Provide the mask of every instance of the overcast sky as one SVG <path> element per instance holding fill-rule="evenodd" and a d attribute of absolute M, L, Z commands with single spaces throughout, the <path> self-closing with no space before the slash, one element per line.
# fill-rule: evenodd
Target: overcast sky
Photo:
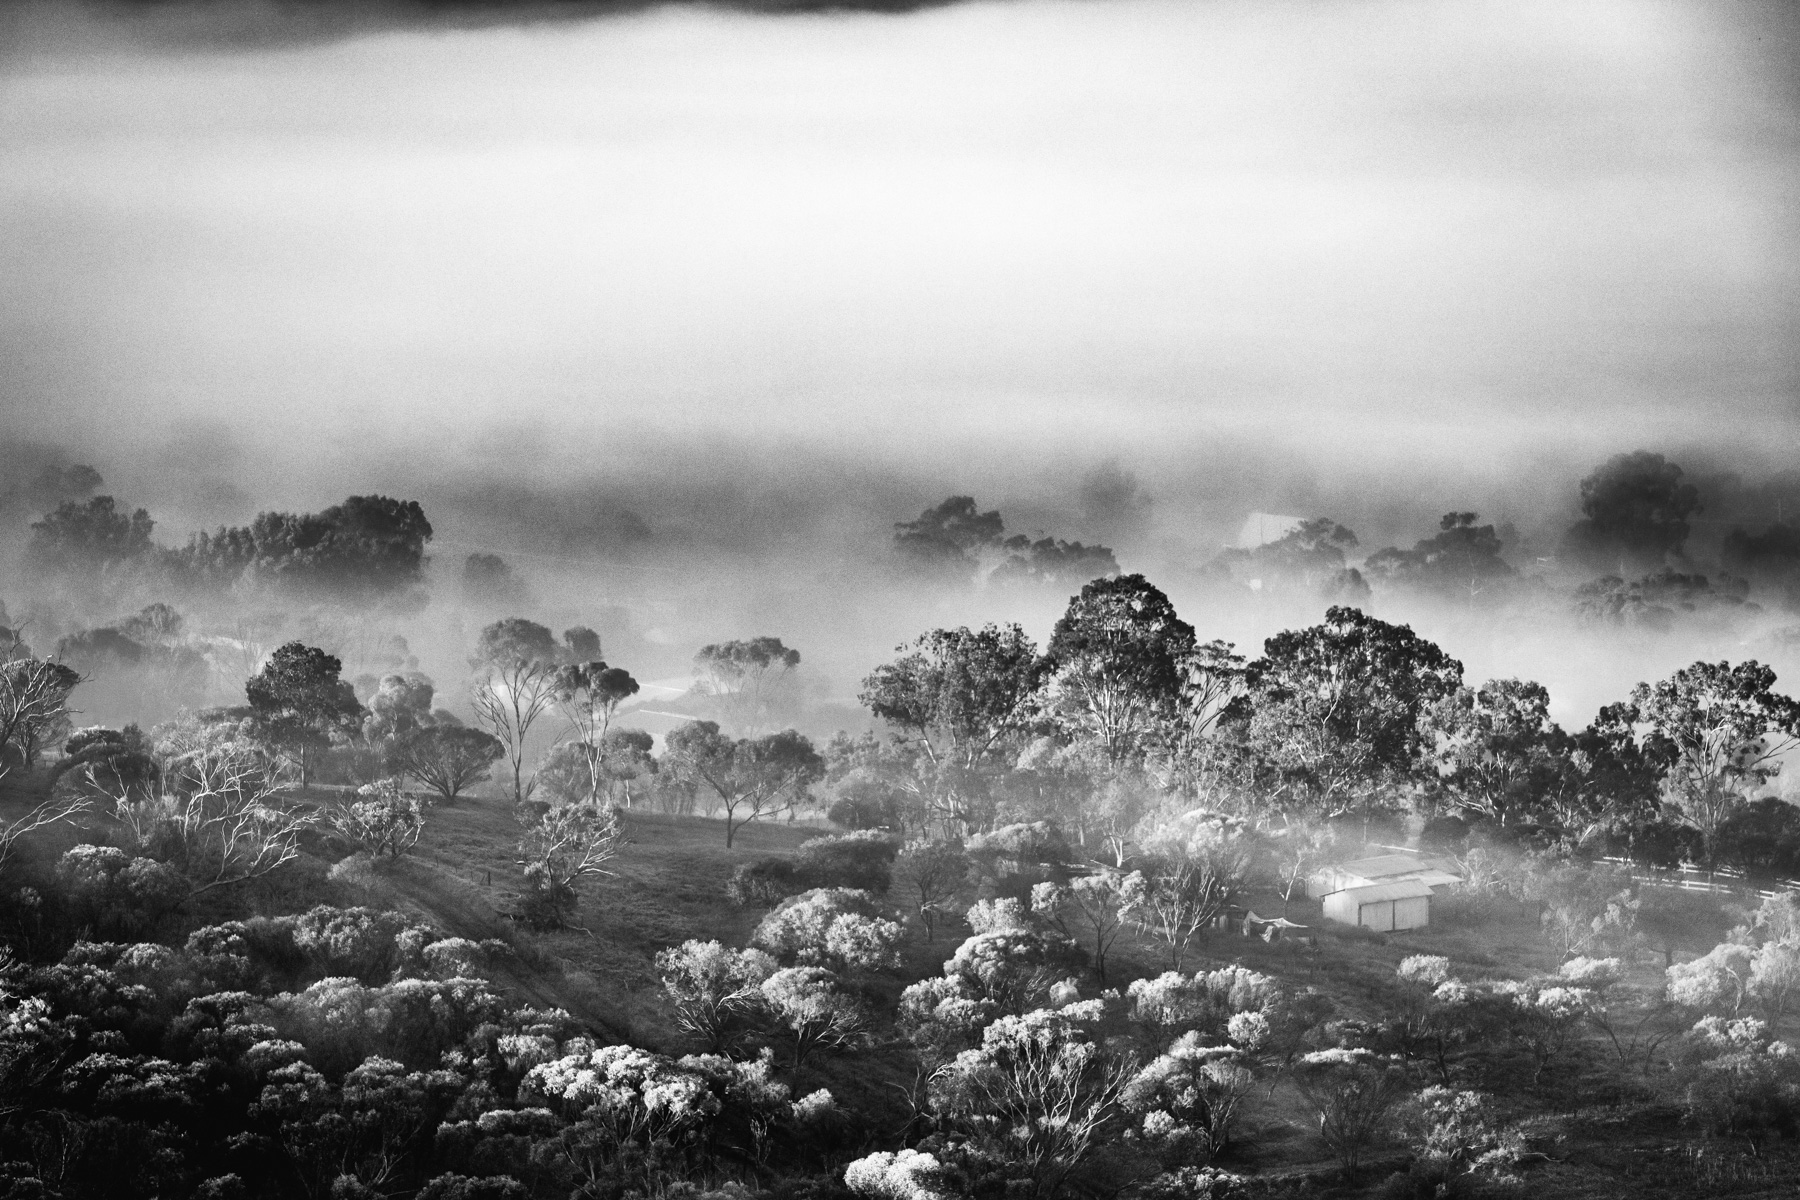
<path fill-rule="evenodd" d="M 1383 476 L 1424 514 L 1476 503 L 1529 510 L 1605 454 L 1646 444 L 1774 468 L 1800 443 L 1796 328 L 1800 323 L 1800 115 L 1788 79 L 1796 46 L 1775 2 L 1228 3 L 1022 0 L 887 16 L 750 16 L 687 10 L 473 31 L 404 30 L 252 49 L 170 45 L 102 28 L 18 28 L 0 80 L 0 400 L 11 436 L 69 444 L 115 483 L 199 521 L 474 469 L 559 481 L 650 472 L 715 486 L 733 462 L 771 471 L 770 447 L 830 492 L 878 485 L 921 503 L 951 489 L 1049 506 L 1071 475 L 1111 456 L 1152 483 L 1162 509 L 1236 528 L 1246 509 L 1298 505 Z"/>

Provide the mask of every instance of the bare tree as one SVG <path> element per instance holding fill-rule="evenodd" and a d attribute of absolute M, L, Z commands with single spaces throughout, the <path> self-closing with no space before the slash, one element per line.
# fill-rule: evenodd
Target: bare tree
<path fill-rule="evenodd" d="M 172 865 L 185 875 L 194 894 L 267 874 L 297 857 L 300 834 L 318 820 L 318 813 L 281 804 L 282 785 L 256 748 L 223 730 L 186 730 L 159 747 L 164 764 L 162 786 L 149 796 L 123 791 L 113 797 L 113 812 L 139 851 Z"/>
<path fill-rule="evenodd" d="M 565 924 L 580 899 L 575 886 L 581 878 L 614 874 L 604 865 L 616 856 L 624 840 L 616 812 L 598 803 L 587 802 L 551 807 L 528 823 L 518 847 L 527 886 L 523 916 L 534 925 L 551 929 Z"/>
<path fill-rule="evenodd" d="M 475 662 L 479 675 L 473 687 L 472 702 L 478 721 L 501 742 L 512 776 L 515 803 L 523 803 L 530 791 L 522 773 L 526 742 L 533 724 L 556 704 L 559 672 L 558 647 L 548 629 L 528 621 L 512 619 L 491 624 L 483 631 Z"/>
<path fill-rule="evenodd" d="M 45 800 L 35 806 L 25 814 L 0 828 L 0 869 L 5 866 L 16 842 L 25 835 L 87 811 L 91 802 L 83 797 L 63 797 Z M 0 767 L 0 779 L 7 772 Z"/>
<path fill-rule="evenodd" d="M 1146 883 L 1131 912 L 1135 925 L 1167 947 L 1173 968 L 1180 970 L 1186 950 L 1195 937 L 1225 911 L 1235 893 L 1240 889 L 1248 868 L 1248 854 L 1227 830 L 1185 838 L 1163 836 L 1152 843 L 1152 856 L 1143 871 Z"/>
<path fill-rule="evenodd" d="M 0 650 L 0 765 L 32 766 L 42 751 L 60 742 L 71 729 L 70 693 L 83 679 L 74 669 L 49 658 L 29 658 L 18 632 L 11 632 L 10 643 Z"/>

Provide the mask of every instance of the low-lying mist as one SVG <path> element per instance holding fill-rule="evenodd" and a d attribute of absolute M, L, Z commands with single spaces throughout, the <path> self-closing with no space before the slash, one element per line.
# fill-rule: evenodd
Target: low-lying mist
<path fill-rule="evenodd" d="M 203 8 L 117 15 L 42 5 L 10 15 L 0 65 L 0 350 L 0 535 L 13 555 L 64 485 L 43 472 L 90 465 L 123 507 L 147 507 L 163 544 L 267 510 L 316 511 L 356 493 L 417 498 L 435 527 L 428 605 L 402 614 L 344 616 L 242 594 L 185 604 L 195 628 L 335 640 L 350 676 L 375 667 L 391 634 L 454 701 L 480 624 L 503 614 L 600 629 L 610 659 L 675 688 L 703 643 L 770 633 L 799 648 L 816 731 L 858 721 L 857 681 L 899 643 L 935 626 L 1017 620 L 1042 641 L 1074 588 L 921 581 L 895 563 L 892 527 L 953 494 L 1003 512 L 1008 532 L 1100 543 L 1164 588 L 1201 633 L 1244 646 L 1323 614 L 1324 596 L 1224 588 L 1205 569 L 1253 512 L 1335 519 L 1358 534 L 1350 560 L 1429 537 L 1450 510 L 1509 528 L 1508 562 L 1550 576 L 1584 476 L 1612 454 L 1647 447 L 1679 462 L 1705 494 L 1686 551 L 1714 577 L 1722 538 L 1793 516 L 1800 427 L 1796 232 L 1787 206 L 1800 172 L 1791 13 L 1779 3 L 1215 4 L 965 4 L 904 14 L 765 15 L 685 8 L 514 23 L 490 13 L 467 27 L 400 17 L 371 28 L 288 21 L 279 9 L 232 8 L 229 39 Z M 1792 659 L 1779 607 L 1642 629 L 1579 621 L 1560 598 L 1461 602 L 1377 589 L 1365 605 L 1441 641 L 1475 679 L 1515 674 L 1545 681 L 1566 724 L 1694 657 Z M 38 649 L 167 597 L 129 592 L 56 597 L 14 571 L 0 594 Z M 161 691 L 93 683 L 81 697 L 92 720 L 148 719 Z M 508 598 L 468 596 L 459 573 L 474 553 L 499 554 L 520 581 Z"/>

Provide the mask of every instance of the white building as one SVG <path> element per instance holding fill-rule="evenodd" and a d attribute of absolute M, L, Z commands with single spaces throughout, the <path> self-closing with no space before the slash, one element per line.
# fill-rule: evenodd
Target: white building
<path fill-rule="evenodd" d="M 1429 924 L 1429 909 L 1432 887 L 1414 879 L 1336 890 L 1324 898 L 1323 908 L 1326 918 L 1346 924 L 1360 926 L 1383 932 L 1424 927 Z"/>
<path fill-rule="evenodd" d="M 1421 928 L 1429 923 L 1430 898 L 1435 887 L 1461 881 L 1453 860 L 1410 853 L 1395 852 L 1322 867 L 1307 879 L 1307 895 L 1322 902 L 1326 919 L 1383 931 Z"/>
<path fill-rule="evenodd" d="M 1404 881 L 1418 881 L 1434 887 L 1461 881 L 1461 876 L 1455 872 L 1453 860 L 1407 853 L 1391 853 L 1322 867 L 1307 878 L 1307 896 L 1319 900 L 1335 892 L 1351 888 Z"/>

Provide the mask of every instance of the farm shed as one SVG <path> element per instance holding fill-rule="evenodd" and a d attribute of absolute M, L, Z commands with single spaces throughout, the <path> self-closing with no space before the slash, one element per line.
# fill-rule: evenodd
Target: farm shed
<path fill-rule="evenodd" d="M 1423 927 L 1429 924 L 1429 903 L 1433 892 L 1430 886 L 1417 880 L 1403 880 L 1340 890 L 1324 897 L 1323 908 L 1325 918 L 1345 924 L 1365 927 L 1379 931 L 1402 930 Z"/>
<path fill-rule="evenodd" d="M 1460 881 L 1461 876 L 1451 869 L 1455 863 L 1445 859 L 1405 853 L 1394 853 L 1325 866 L 1308 876 L 1306 890 L 1309 898 L 1321 899 L 1335 892 L 1378 884 L 1415 880 L 1433 887 Z"/>

